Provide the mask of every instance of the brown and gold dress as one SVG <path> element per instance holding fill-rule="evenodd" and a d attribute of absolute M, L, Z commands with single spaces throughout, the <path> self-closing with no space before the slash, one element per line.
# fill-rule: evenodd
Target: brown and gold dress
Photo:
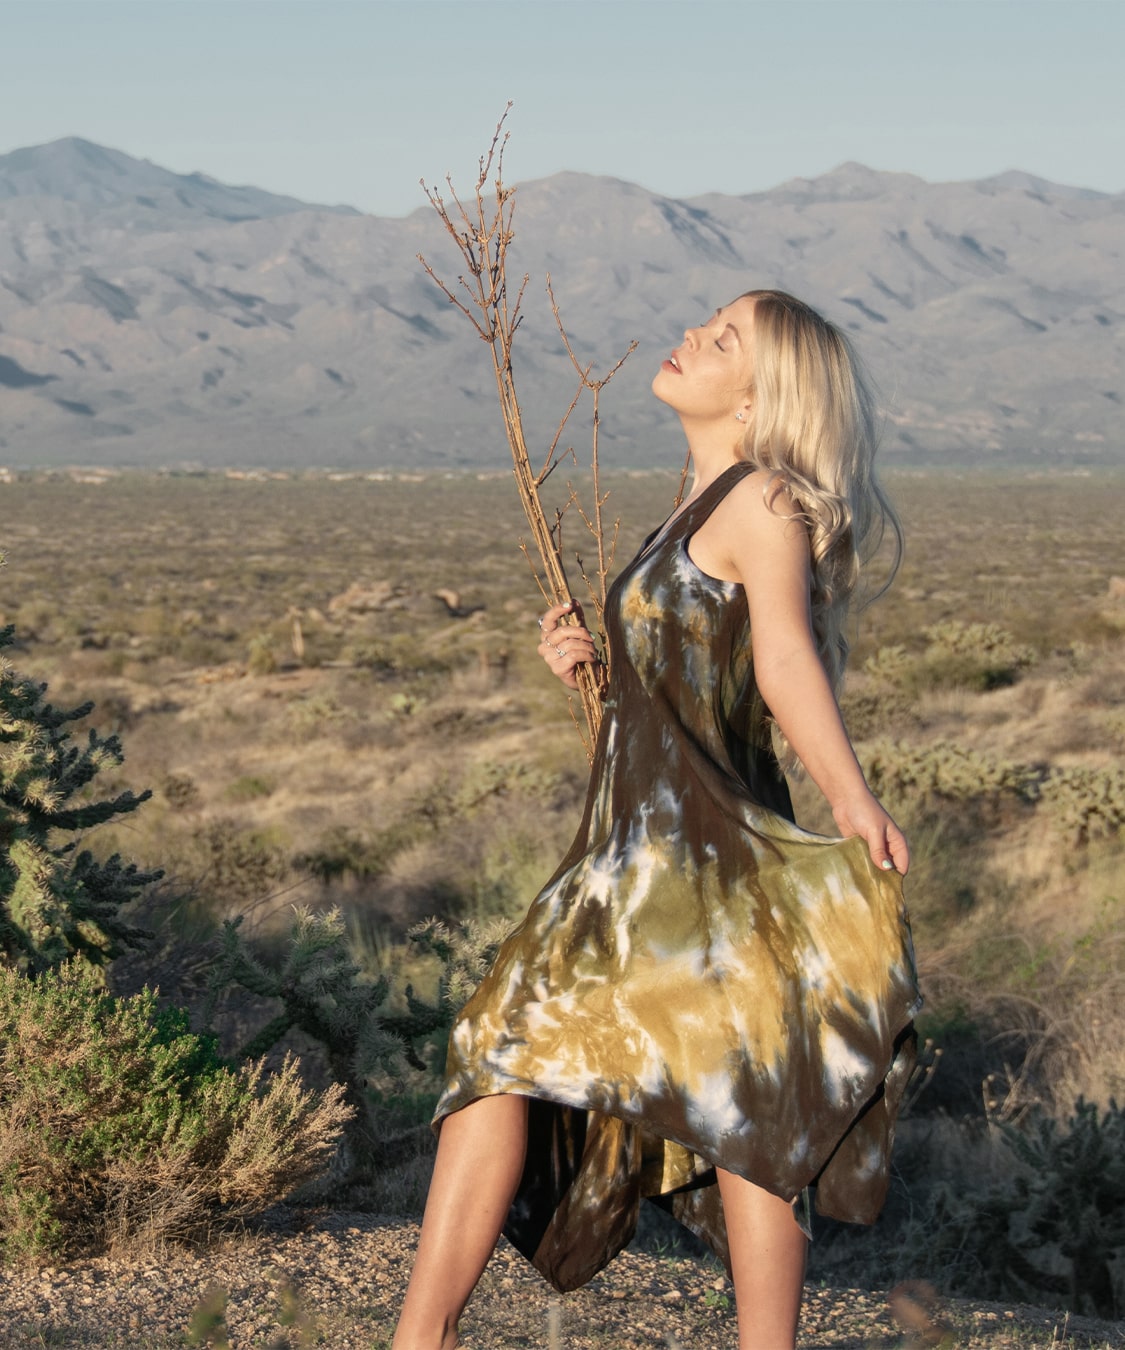
<path fill-rule="evenodd" d="M 558 1290 L 577 1289 L 613 1258 L 633 1234 L 641 1197 L 662 1205 L 727 1259 L 726 1238 L 714 1168 L 723 1167 L 789 1199 L 814 1183 L 817 1210 L 848 1221 L 873 1222 L 885 1198 L 895 1116 L 915 1052 L 911 1019 L 920 1001 L 900 877 L 875 868 L 863 839 L 831 840 L 792 824 L 788 791 L 771 747 L 767 711 L 755 684 L 746 599 L 741 586 L 703 574 L 688 555 L 688 540 L 750 465 L 728 469 L 641 551 L 612 587 L 605 612 L 613 669 L 584 813 L 575 841 L 461 1014 L 451 1036 L 446 1084 L 434 1122 L 485 1095 L 513 1092 L 530 1097 L 527 1165 L 504 1232 Z"/>

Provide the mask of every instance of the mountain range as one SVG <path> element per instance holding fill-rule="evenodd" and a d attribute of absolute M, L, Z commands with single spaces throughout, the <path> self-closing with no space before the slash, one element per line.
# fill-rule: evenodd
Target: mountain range
<path fill-rule="evenodd" d="M 486 349 L 416 261 L 421 251 L 447 281 L 455 281 L 460 259 L 428 204 L 405 218 L 382 218 L 183 174 L 74 138 L 0 155 L 0 461 L 12 465 L 90 464 L 480 468 L 507 462 Z M 567 172 L 518 186 L 512 266 L 531 277 L 515 357 L 517 381 L 532 441 L 545 446 L 574 389 L 572 372 L 542 287 L 549 271 L 576 354 L 605 370 L 635 338 L 640 345 L 602 397 L 602 441 L 606 464 L 678 463 L 683 445 L 674 417 L 648 392 L 653 372 L 690 325 L 746 289 L 776 285 L 805 298 L 851 332 L 881 392 L 887 461 L 1120 463 L 1125 389 L 1125 196 L 1059 186 L 1017 171 L 973 182 L 939 183 L 847 164 L 815 179 L 794 179 L 766 192 L 674 199 L 616 179 Z M 573 437 L 585 438 L 578 412 Z"/>

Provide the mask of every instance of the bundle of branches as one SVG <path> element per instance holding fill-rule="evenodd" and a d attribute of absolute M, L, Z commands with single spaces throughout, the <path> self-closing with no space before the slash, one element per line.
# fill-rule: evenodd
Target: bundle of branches
<path fill-rule="evenodd" d="M 567 579 L 562 536 L 563 518 L 572 507 L 593 540 L 597 560 L 591 574 L 578 551 L 573 555 L 592 606 L 605 660 L 597 667 L 583 663 L 576 672 L 585 720 L 584 744 L 590 757 L 601 720 L 601 694 L 608 671 L 603 620 L 607 578 L 612 565 L 620 520 L 608 528 L 603 512 L 608 493 L 602 491 L 598 451 L 599 395 L 637 345 L 635 341 L 602 379 L 592 378 L 592 364 L 583 365 L 576 356 L 561 319 L 548 274 L 546 284 L 553 315 L 578 379 L 577 389 L 537 467 L 532 462 L 525 437 L 512 362 L 513 339 L 521 321 L 521 303 L 530 277 L 523 275 L 513 299 L 510 295 L 506 267 L 513 237 L 514 189 L 503 184 L 503 150 L 508 138 L 503 126 L 510 104 L 497 127 L 487 154 L 481 157 L 473 201 L 466 207 L 446 177 L 452 203 L 449 207 L 439 192 L 422 185 L 427 197 L 463 257 L 467 271 L 459 275 L 455 289 L 438 277 L 423 255 L 418 256 L 427 273 L 470 322 L 490 350 L 504 428 L 511 453 L 517 487 L 539 559 L 537 567 L 524 540 L 520 541 L 547 605 L 569 601 L 574 595 Z M 545 508 L 541 495 L 545 482 L 566 458 L 577 464 L 574 449 L 561 443 L 565 427 L 586 391 L 592 397 L 591 507 L 585 508 L 572 482 L 564 505 L 551 511 Z"/>

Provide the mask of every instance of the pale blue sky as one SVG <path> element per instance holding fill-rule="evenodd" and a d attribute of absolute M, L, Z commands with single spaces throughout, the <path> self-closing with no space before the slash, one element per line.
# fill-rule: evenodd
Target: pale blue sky
<path fill-rule="evenodd" d="M 400 215 L 423 204 L 417 179 L 437 180 L 449 169 L 466 186 L 507 98 L 514 99 L 507 177 L 516 182 L 567 169 L 614 175 L 672 195 L 759 190 L 791 177 L 816 175 L 850 159 L 935 180 L 968 179 L 1017 167 L 1059 182 L 1111 191 L 1125 190 L 1125 96 L 1120 68 L 1125 42 L 1125 3 L 1115 0 L 453 0 L 0 0 L 0 152 L 74 134 L 162 164 L 323 202 L 343 201 L 382 215 Z"/>

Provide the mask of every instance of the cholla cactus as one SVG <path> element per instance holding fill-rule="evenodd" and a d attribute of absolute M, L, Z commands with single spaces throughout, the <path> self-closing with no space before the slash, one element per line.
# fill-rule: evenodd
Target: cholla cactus
<path fill-rule="evenodd" d="M 410 985 L 406 989 L 406 1012 L 397 1012 L 385 1006 L 391 993 L 391 980 L 384 974 L 374 982 L 361 978 L 361 970 L 349 951 L 346 926 L 337 908 L 318 914 L 297 906 L 288 945 L 280 964 L 272 967 L 255 954 L 240 931 L 241 918 L 224 923 L 220 952 L 212 971 L 206 1015 L 210 1022 L 222 991 L 236 984 L 259 996 L 280 1001 L 283 1009 L 239 1049 L 238 1057 L 252 1059 L 267 1053 L 291 1028 L 299 1028 L 323 1045 L 336 1080 L 358 1085 L 376 1077 L 401 1077 L 408 1067 L 425 1068 L 417 1043 L 450 1020 L 446 1009 L 417 1000 Z"/>
<path fill-rule="evenodd" d="M 104 768 L 121 765 L 124 755 L 117 736 L 101 737 L 91 729 L 84 744 L 72 742 L 71 725 L 90 714 L 92 702 L 67 711 L 53 707 L 46 699 L 47 686 L 22 678 L 0 657 L 0 962 L 33 972 L 51 968 L 76 953 L 97 964 L 109 959 L 126 946 L 137 944 L 146 934 L 120 919 L 120 909 L 163 874 L 158 871 L 144 872 L 115 855 L 103 862 L 68 838 L 137 808 L 152 794 L 127 791 L 118 796 L 78 805 L 74 801 Z M 0 629 L 0 650 L 13 644 L 13 628 Z"/>
<path fill-rule="evenodd" d="M 437 919 L 432 917 L 411 928 L 409 935 L 420 947 L 436 955 L 443 964 L 438 995 L 450 1021 L 472 995 L 492 964 L 500 943 L 511 927 L 501 919 L 485 925 L 472 920 L 463 924 L 459 932 Z"/>
<path fill-rule="evenodd" d="M 1073 844 L 1082 845 L 1090 843 L 1092 839 L 1110 837 L 1125 827 L 1125 770 L 1118 768 L 1091 768 L 1074 766 L 1053 770 L 1043 785 L 1042 796 L 1054 820 L 1068 835 Z"/>
<path fill-rule="evenodd" d="M 927 746 L 917 746 L 902 742 L 878 741 L 867 748 L 864 758 L 864 769 L 874 791 L 892 798 L 937 799 L 961 801 L 1008 796 L 1027 802 L 1036 801 L 1047 772 L 1044 768 L 1003 761 L 951 742 L 941 742 Z"/>
<path fill-rule="evenodd" d="M 318 914 L 297 907 L 288 946 L 279 964 L 269 964 L 252 950 L 235 919 L 224 926 L 220 953 L 214 965 L 205 1020 L 212 1021 L 220 995 L 233 984 L 281 1004 L 281 1010 L 242 1047 L 238 1056 L 251 1059 L 264 1055 L 291 1029 L 298 1028 L 322 1043 L 332 1076 L 344 1087 L 344 1100 L 356 1110 L 347 1132 L 350 1139 L 349 1180 L 357 1180 L 371 1167 L 386 1167 L 401 1139 L 382 1137 L 369 1111 L 368 1086 L 393 1093 L 428 1066 L 425 1057 L 425 1040 L 449 1025 L 486 970 L 501 934 L 499 925 L 467 924 L 460 933 L 433 919 L 413 929 L 410 936 L 442 962 L 438 999 L 432 1005 L 417 998 L 409 984 L 405 988 L 405 1009 L 392 1003 L 392 979 L 385 973 L 375 980 L 364 978 L 349 949 L 346 925 L 337 909 Z"/>
<path fill-rule="evenodd" d="M 1034 649 L 1016 641 L 1011 633 L 997 625 L 949 620 L 922 630 L 927 645 L 922 652 L 911 653 L 902 644 L 881 648 L 863 664 L 864 673 L 882 684 L 917 692 L 938 687 L 960 687 L 988 690 L 1015 683 L 1036 658 Z"/>
<path fill-rule="evenodd" d="M 1007 761 L 947 741 L 923 746 L 885 740 L 872 743 L 863 754 L 864 771 L 874 791 L 894 801 L 918 804 L 1016 801 L 1043 809 L 1051 823 L 1065 832 L 1074 846 L 1084 846 L 1099 838 L 1110 838 L 1125 828 L 1125 770 L 1118 767 L 1103 767 L 1030 765 Z"/>
<path fill-rule="evenodd" d="M 1014 1166 L 997 1166 L 993 1184 L 973 1194 L 947 1185 L 938 1193 L 934 1214 L 933 1258 L 949 1262 L 948 1272 L 954 1287 L 997 1298 L 1040 1296 L 1047 1290 L 1072 1310 L 1119 1318 L 1125 1304 L 1118 1259 L 1125 1249 L 1125 1115 L 1113 1100 L 1105 1111 L 1079 1098 L 1070 1119 L 1063 1124 L 1042 1113 L 1030 1116 L 1019 1126 L 1001 1126 L 997 1135 Z"/>

